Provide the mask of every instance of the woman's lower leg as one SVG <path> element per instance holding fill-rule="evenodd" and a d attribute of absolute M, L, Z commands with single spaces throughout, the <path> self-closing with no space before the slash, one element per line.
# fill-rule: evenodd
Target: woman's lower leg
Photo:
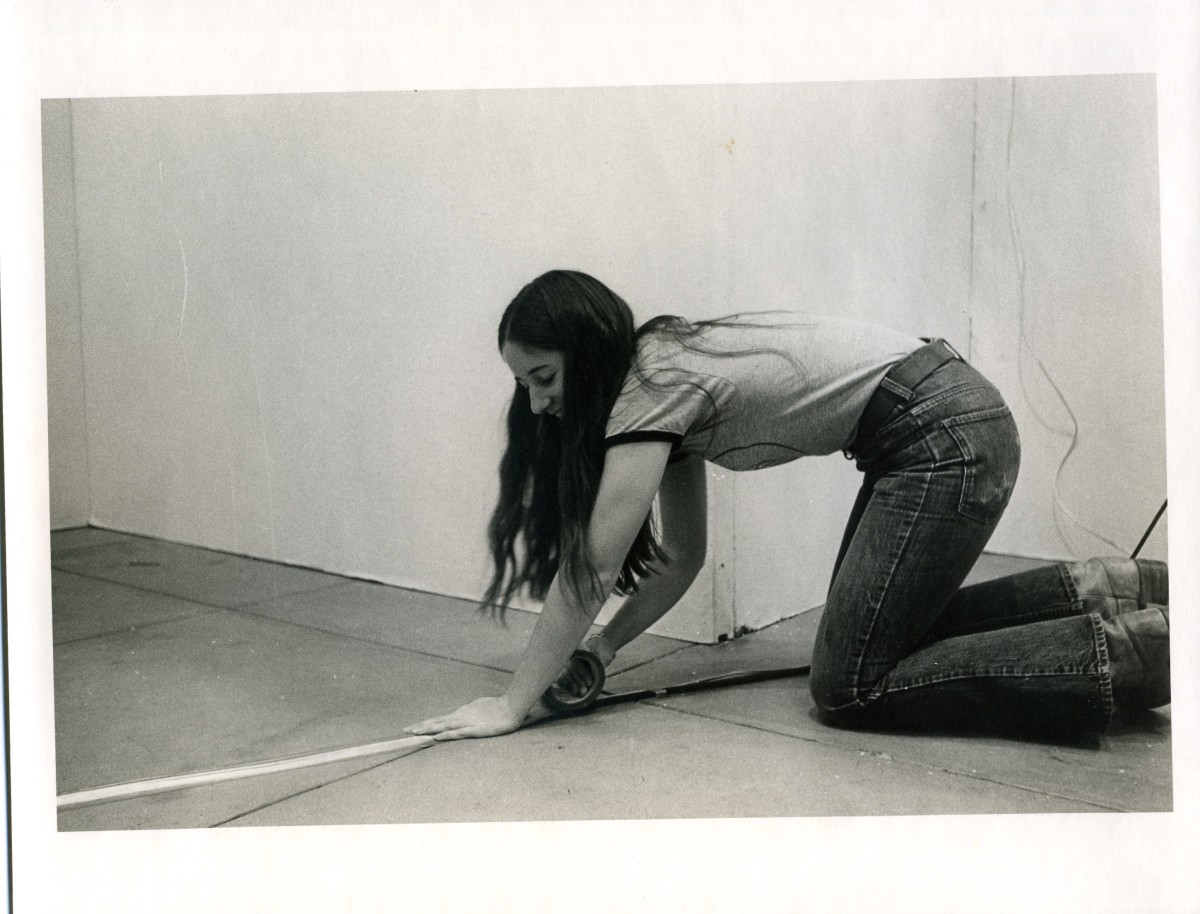
<path fill-rule="evenodd" d="M 955 594 L 922 639 L 923 645 L 946 638 L 1096 611 L 1105 618 L 1146 607 L 1168 605 L 1168 574 L 1166 563 L 1151 560 L 1119 558 L 1096 558 L 1078 562 L 1058 562 L 964 587 Z"/>

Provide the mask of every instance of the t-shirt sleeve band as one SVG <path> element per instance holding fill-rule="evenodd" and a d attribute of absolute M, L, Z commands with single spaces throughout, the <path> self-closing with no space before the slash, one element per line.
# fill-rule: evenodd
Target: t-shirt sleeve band
<path fill-rule="evenodd" d="M 650 430 L 624 432 L 609 436 L 605 439 L 604 444 L 606 449 L 619 444 L 642 441 L 660 441 L 672 443 L 672 453 L 677 452 L 683 439 L 682 435 L 673 432 Z"/>

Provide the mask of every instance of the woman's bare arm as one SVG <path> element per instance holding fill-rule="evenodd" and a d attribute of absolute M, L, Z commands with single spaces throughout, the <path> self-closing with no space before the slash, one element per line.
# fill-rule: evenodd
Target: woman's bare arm
<path fill-rule="evenodd" d="M 663 477 L 670 445 L 659 442 L 633 442 L 611 448 L 608 452 L 588 534 L 589 556 L 599 576 L 601 598 L 579 605 L 563 585 L 561 575 L 556 578 L 524 656 L 506 695 L 517 710 L 528 711 L 564 668 L 571 653 L 584 637 L 616 582 L 628 551 L 652 506 Z"/>
<path fill-rule="evenodd" d="M 477 700 L 445 716 L 433 718 L 408 728 L 407 732 L 436 735 L 439 740 L 497 735 L 517 729 L 533 706 L 566 665 L 569 656 L 582 640 L 615 584 L 627 554 L 650 509 L 662 481 L 670 446 L 664 442 L 632 442 L 609 448 L 587 534 L 589 557 L 601 581 L 599 594 L 581 604 L 557 575 L 550 588 L 543 609 L 510 687 L 502 696 Z"/>
<path fill-rule="evenodd" d="M 705 466 L 702 459 L 691 456 L 667 466 L 658 495 L 660 543 L 668 556 L 668 562 L 655 574 L 640 581 L 638 591 L 626 600 L 601 633 L 588 641 L 588 645 L 607 665 L 618 650 L 643 632 L 676 604 L 687 591 L 704 565 L 706 555 L 707 511 Z"/>

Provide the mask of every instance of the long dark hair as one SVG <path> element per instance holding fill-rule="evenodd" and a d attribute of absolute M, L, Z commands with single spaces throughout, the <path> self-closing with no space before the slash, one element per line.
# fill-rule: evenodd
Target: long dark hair
<path fill-rule="evenodd" d="M 504 311 L 498 330 L 498 348 L 510 342 L 563 354 L 562 417 L 533 414 L 527 389 L 516 383 L 507 416 L 507 446 L 499 466 L 500 495 L 487 532 L 495 572 L 480 607 L 502 613 L 514 594 L 525 587 L 535 599 L 544 599 L 556 573 L 562 569 L 565 589 L 582 605 L 605 598 L 598 575 L 588 556 L 586 536 L 604 464 L 604 434 L 609 414 L 635 357 L 638 336 L 630 306 L 601 282 L 579 271 L 553 270 L 525 285 Z M 652 573 L 665 559 L 648 514 L 624 561 L 614 589 L 623 596 L 637 591 L 637 580 Z"/>

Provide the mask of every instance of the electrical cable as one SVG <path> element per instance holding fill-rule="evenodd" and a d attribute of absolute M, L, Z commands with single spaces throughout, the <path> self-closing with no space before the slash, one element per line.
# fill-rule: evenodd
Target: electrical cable
<path fill-rule="evenodd" d="M 1148 539 L 1167 507 L 1168 502 L 1165 498 L 1164 501 L 1140 540 L 1129 557 L 1135 560 L 1141 549 Z"/>
<path fill-rule="evenodd" d="M 599 697 L 591 704 L 590 708 L 602 708 L 624 703 L 706 690 L 716 688 L 808 675 L 811 670 L 809 665 L 795 667 L 768 669 L 753 671 L 734 671 L 663 687 L 634 690 Z"/>
<path fill-rule="evenodd" d="M 731 686 L 810 674 L 810 666 L 804 666 L 747 671 L 739 670 L 656 688 L 645 688 L 601 696 L 605 680 L 605 669 L 597 655 L 585 649 L 580 649 L 572 653 L 566 673 L 578 681 L 586 681 L 590 684 L 582 694 L 575 694 L 557 683 L 551 686 L 543 696 L 543 702 L 553 711 L 561 715 L 579 714 L 585 711 L 632 702 Z"/>
<path fill-rule="evenodd" d="M 1067 399 L 1030 342 L 1026 331 L 1027 323 L 1026 267 L 1019 222 L 1013 200 L 1011 175 L 1013 143 L 1017 109 L 1017 85 L 1015 77 L 1011 82 L 1009 127 L 1007 137 L 1005 167 L 1005 192 L 1009 225 L 1018 282 L 1018 377 L 1028 406 L 1041 425 L 1049 431 L 1070 438 L 1068 449 L 1060 461 L 1054 477 L 1052 499 L 1055 527 L 1060 537 L 1069 547 L 1072 543 L 1060 521 L 1060 513 L 1078 528 L 1119 552 L 1124 552 L 1123 548 L 1084 523 L 1066 506 L 1061 494 L 1061 481 L 1066 465 L 1075 451 L 1079 441 L 1079 422 Z M 1022 353 L 1028 353 L 1066 412 L 1070 425 L 1069 431 L 1058 428 L 1041 415 L 1026 389 L 1021 357 Z M 1135 558 L 1161 514 L 1161 509 L 1131 557 Z"/>

